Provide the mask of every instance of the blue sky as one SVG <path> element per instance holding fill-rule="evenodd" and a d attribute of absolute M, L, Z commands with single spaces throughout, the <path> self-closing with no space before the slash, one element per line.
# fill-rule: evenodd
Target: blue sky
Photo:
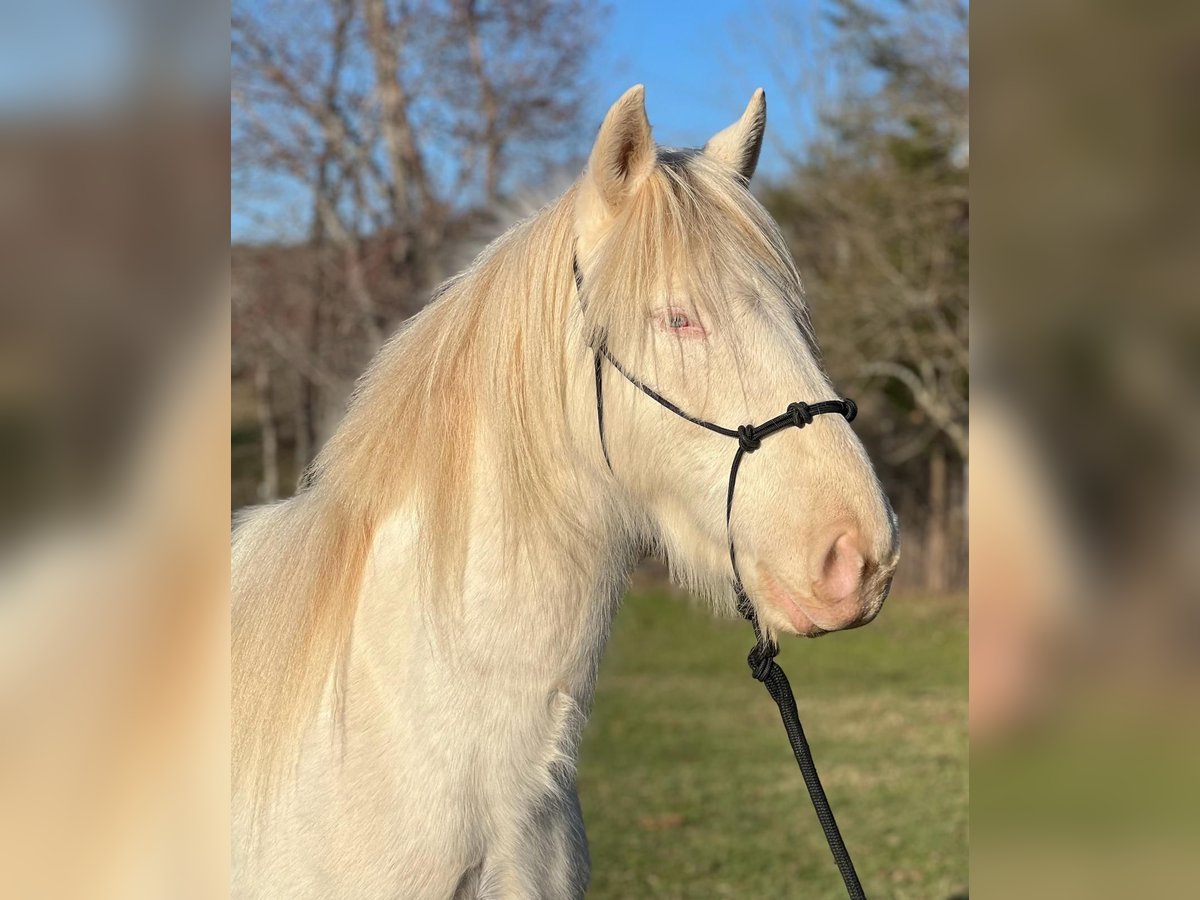
<path fill-rule="evenodd" d="M 646 84 L 648 112 L 660 144 L 697 146 L 738 116 L 756 86 L 767 89 L 770 125 L 760 170 L 768 174 L 781 169 L 781 146 L 798 149 L 807 135 L 811 115 L 799 101 L 804 95 L 778 82 L 768 61 L 782 62 L 794 74 L 808 57 L 772 26 L 773 12 L 786 7 L 790 15 L 811 21 L 820 0 L 609 0 L 600 42 L 588 66 L 592 88 L 577 151 L 582 157 L 606 108 L 632 84 Z M 44 0 L 15 6 L 12 28 L 0 30 L 0 115 L 78 113 L 118 106 L 135 85 L 139 65 L 154 58 L 179 68 L 190 55 L 222 59 L 227 44 L 208 40 L 220 30 L 220 21 L 206 15 L 154 23 L 78 0 Z M 231 225 L 234 240 L 263 235 L 263 218 L 303 229 L 300 212 L 306 205 L 286 190 L 281 194 L 235 192 Z M 186 75 L 221 91 L 222 68 L 210 62 L 189 66 Z M 183 52 L 196 43 L 195 55 Z"/>
<path fill-rule="evenodd" d="M 697 146 L 739 116 L 757 86 L 767 90 L 770 130 L 774 139 L 794 140 L 802 137 L 794 116 L 790 113 L 787 92 L 773 74 L 762 49 L 773 43 L 771 10 L 783 4 L 753 0 L 710 0 L 656 2 L 619 1 L 610 4 L 609 26 L 591 68 L 596 86 L 595 107 L 587 112 L 597 124 L 607 108 L 626 88 L 640 82 L 646 84 L 648 112 L 659 143 L 683 146 Z M 795 2 L 790 6 L 802 11 L 809 3 Z M 771 165 L 770 152 L 766 152 L 762 164 Z"/>
<path fill-rule="evenodd" d="M 769 117 L 768 136 L 759 169 L 768 175 L 782 168 L 781 144 L 795 148 L 803 143 L 812 116 L 777 79 L 768 60 L 783 61 L 787 70 L 796 68 L 789 55 L 801 49 L 783 45 L 772 23 L 774 11 L 785 5 L 781 0 L 666 0 L 611 0 L 600 31 L 601 39 L 589 66 L 592 98 L 585 113 L 578 151 L 583 156 L 607 107 L 634 83 L 646 85 L 648 113 L 658 141 L 666 145 L 697 146 L 739 116 L 757 86 L 767 90 Z M 263 218 L 298 225 L 304 203 L 284 197 L 254 197 L 234 192 L 231 227 L 233 240 L 261 237 Z M 790 16 L 813 17 L 816 0 L 789 3 Z M 771 45 L 774 53 L 762 52 Z"/>
<path fill-rule="evenodd" d="M 224 94 L 228 75 L 228 7 L 210 3 L 182 3 L 159 9 L 161 4 L 96 3 L 91 0 L 37 0 L 33 2 L 0 2 L 0 119 L 32 120 L 109 114 L 127 104 L 131 95 L 147 90 L 147 77 L 161 79 L 154 86 L 161 91 L 167 87 L 184 91 L 188 98 L 208 102 Z"/>

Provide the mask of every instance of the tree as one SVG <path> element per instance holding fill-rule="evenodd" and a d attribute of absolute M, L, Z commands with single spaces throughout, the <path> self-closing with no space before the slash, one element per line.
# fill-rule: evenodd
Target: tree
<path fill-rule="evenodd" d="M 578 0 L 235 0 L 232 15 L 234 185 L 247 196 L 264 196 L 262 234 L 291 283 L 305 285 L 259 345 L 268 344 L 276 363 L 299 379 L 295 445 L 307 461 L 336 422 L 353 380 L 396 323 L 420 308 L 433 285 L 445 275 L 449 255 L 482 208 L 495 204 L 527 176 L 544 172 L 578 149 L 583 74 L 599 14 L 597 6 Z M 234 280 L 263 287 L 262 254 L 235 255 Z M 245 334 L 272 321 L 259 302 L 243 304 Z"/>
<path fill-rule="evenodd" d="M 861 425 L 884 463 L 885 477 L 903 491 L 923 485 L 923 581 L 928 588 L 942 590 L 952 581 L 951 544 L 964 549 L 965 522 L 953 523 L 968 461 L 968 198 L 967 9 L 959 0 L 912 0 L 888 6 L 867 6 L 855 0 L 836 0 L 822 23 L 824 83 L 833 87 L 821 113 L 822 133 L 786 179 L 771 185 L 763 197 L 790 236 L 823 338 L 828 366 L 837 383 L 881 398 L 874 416 L 864 416 Z M 795 77 L 810 84 L 818 79 L 799 73 Z"/>

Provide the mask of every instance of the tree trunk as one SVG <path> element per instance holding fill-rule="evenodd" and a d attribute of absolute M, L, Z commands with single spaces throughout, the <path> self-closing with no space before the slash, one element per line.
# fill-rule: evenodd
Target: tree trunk
<path fill-rule="evenodd" d="M 385 0 L 364 0 L 367 40 L 370 48 L 376 83 L 376 91 L 381 113 L 381 123 L 388 163 L 395 191 L 393 202 L 396 222 L 402 225 L 411 223 L 414 217 L 432 218 L 437 206 L 409 118 L 409 99 L 399 79 L 398 54 L 398 37 L 402 36 L 401 26 L 392 21 Z M 418 205 L 416 210 L 410 205 L 415 195 Z"/>
<path fill-rule="evenodd" d="M 948 589 L 949 558 L 947 461 L 945 449 L 939 441 L 935 441 L 930 448 L 929 463 L 929 510 L 926 549 L 926 588 L 933 593 L 945 593 Z"/>
<path fill-rule="evenodd" d="M 466 33 L 471 69 L 478 86 L 480 97 L 480 112 L 483 122 L 483 140 L 485 148 L 485 202 L 491 206 L 498 200 L 501 163 L 501 138 L 499 126 L 499 104 L 494 85 L 487 74 L 482 45 L 479 33 L 479 15 L 476 0 L 456 0 L 457 12 Z"/>
<path fill-rule="evenodd" d="M 311 380 L 301 373 L 297 373 L 298 383 L 294 415 L 294 430 L 295 438 L 293 454 L 294 466 L 298 487 L 300 486 L 313 455 L 314 435 L 313 415 L 315 399 L 315 387 Z"/>
<path fill-rule="evenodd" d="M 354 379 L 348 379 L 326 385 L 320 394 L 317 406 L 317 412 L 314 428 L 315 439 L 314 448 L 319 451 L 320 447 L 333 435 L 344 416 L 355 385 Z"/>
<path fill-rule="evenodd" d="M 279 498 L 278 434 L 275 421 L 272 394 L 272 381 L 269 361 L 260 358 L 255 367 L 255 386 L 256 408 L 259 429 L 262 466 L 258 489 L 259 502 L 271 502 Z"/>

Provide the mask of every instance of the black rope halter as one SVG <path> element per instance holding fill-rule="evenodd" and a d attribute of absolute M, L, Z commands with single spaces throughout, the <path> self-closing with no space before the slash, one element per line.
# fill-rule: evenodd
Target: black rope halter
<path fill-rule="evenodd" d="M 850 399 L 825 400 L 812 404 L 797 402 L 789 404 L 785 412 L 758 425 L 747 424 L 731 429 L 691 415 L 628 372 L 613 355 L 601 336 L 593 344 L 598 427 L 602 451 L 610 472 L 612 468 L 604 429 L 603 368 L 604 360 L 637 389 L 677 416 L 719 435 L 739 441 L 729 473 L 725 520 L 733 582 L 739 611 L 752 625 L 757 642 L 748 655 L 748 663 L 754 678 L 763 683 L 779 709 L 783 724 L 818 818 L 849 896 L 855 900 L 865 900 L 865 895 L 820 781 L 800 719 L 789 681 L 775 660 L 779 645 L 764 638 L 755 610 L 742 585 L 730 526 L 737 476 L 744 457 L 757 451 L 765 438 L 789 428 L 804 429 L 819 414 L 838 414 L 852 422 L 857 413 L 857 405 Z M 572 261 L 576 288 L 582 295 L 583 279 L 577 258 Z"/>

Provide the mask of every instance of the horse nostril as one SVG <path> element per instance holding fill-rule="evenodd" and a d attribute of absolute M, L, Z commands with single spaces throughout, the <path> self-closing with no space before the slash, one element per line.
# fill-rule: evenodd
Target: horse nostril
<path fill-rule="evenodd" d="M 847 599 L 856 594 L 860 585 L 865 560 L 858 548 L 856 539 L 850 532 L 844 532 L 834 540 L 822 558 L 818 578 L 814 585 L 814 593 L 821 599 L 827 602 L 834 602 Z"/>

